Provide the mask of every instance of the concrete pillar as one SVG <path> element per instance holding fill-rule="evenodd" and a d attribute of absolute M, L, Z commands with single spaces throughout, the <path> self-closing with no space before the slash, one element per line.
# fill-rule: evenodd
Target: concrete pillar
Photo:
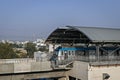
<path fill-rule="evenodd" d="M 82 80 L 77 78 L 76 78 L 76 80 Z"/>
<path fill-rule="evenodd" d="M 97 57 L 97 61 L 101 60 L 100 59 L 99 47 L 99 45 L 96 45 L 96 52 L 97 56 L 95 57 Z"/>
<path fill-rule="evenodd" d="M 55 50 L 53 48 L 55 47 L 51 44 L 49 44 L 49 52 L 53 52 Z"/>
<path fill-rule="evenodd" d="M 66 75 L 66 79 L 64 80 L 69 80 L 69 77 L 70 76 Z"/>
<path fill-rule="evenodd" d="M 67 80 L 66 77 L 61 77 L 63 78 L 58 78 L 58 80 Z"/>

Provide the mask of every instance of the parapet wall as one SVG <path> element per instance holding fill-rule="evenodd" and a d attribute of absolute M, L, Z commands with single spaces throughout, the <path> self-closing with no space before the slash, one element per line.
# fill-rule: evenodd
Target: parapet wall
<path fill-rule="evenodd" d="M 52 70 L 50 61 L 46 61 L 42 62 L 30 62 L 16 63 L 4 63 L 0 64 L 0 74 L 5 74 L 14 73 L 18 73 L 31 72 L 44 71 L 48 71 Z"/>

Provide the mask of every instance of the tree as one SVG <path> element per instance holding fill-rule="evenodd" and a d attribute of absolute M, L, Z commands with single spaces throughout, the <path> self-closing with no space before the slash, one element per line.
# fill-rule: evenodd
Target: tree
<path fill-rule="evenodd" d="M 44 52 L 48 52 L 49 51 L 47 47 L 45 46 L 41 47 L 37 50 Z"/>
<path fill-rule="evenodd" d="M 34 44 L 30 42 L 26 44 L 25 47 L 25 48 L 27 52 L 27 56 L 30 56 L 28 57 L 33 58 L 34 53 L 36 50 L 35 44 Z"/>
<path fill-rule="evenodd" d="M 15 44 L 9 44 L 14 48 L 23 48 L 23 44 L 19 44 L 13 43 Z"/>
<path fill-rule="evenodd" d="M 12 47 L 9 43 L 0 43 L 0 59 L 7 59 L 14 58 L 18 58 L 18 56 L 14 51 Z"/>

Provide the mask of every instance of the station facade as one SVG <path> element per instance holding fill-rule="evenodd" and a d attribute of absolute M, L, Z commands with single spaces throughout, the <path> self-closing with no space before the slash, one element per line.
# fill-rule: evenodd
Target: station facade
<path fill-rule="evenodd" d="M 65 64 L 73 62 L 73 67 L 66 73 L 67 77 L 67 79 L 72 80 L 77 80 L 75 79 L 82 80 L 116 80 L 120 79 L 120 75 L 119 77 L 120 71 L 120 29 L 108 28 L 89 27 L 85 27 L 79 26 L 81 27 L 75 26 L 64 26 L 66 27 L 62 27 L 58 28 L 51 33 L 48 37 L 46 41 L 46 43 L 56 45 L 60 45 L 61 54 L 65 56 L 64 59 L 60 59 L 59 58 L 57 66 L 58 65 L 64 64 L 60 62 L 64 62 Z M 73 48 L 75 48 L 74 57 L 70 57 L 72 51 L 68 51 L 67 52 L 68 48 L 73 50 Z M 67 58 L 66 56 L 67 53 Z M 67 51 L 66 49 L 67 47 Z M 57 49 L 56 51 L 58 51 Z M 66 62 L 68 63 L 65 63 Z"/>

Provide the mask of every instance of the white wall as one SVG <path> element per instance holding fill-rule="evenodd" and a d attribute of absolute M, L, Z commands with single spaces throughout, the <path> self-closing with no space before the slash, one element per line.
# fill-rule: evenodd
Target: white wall
<path fill-rule="evenodd" d="M 29 72 L 42 71 L 48 71 L 52 70 L 51 66 L 51 62 L 49 61 L 45 61 L 43 62 L 30 62 L 16 63 L 6 63 L 0 64 L 0 74 L 11 73 L 18 73 Z M 0 78 L 0 80 L 1 80 L 1 79 Z"/>
<path fill-rule="evenodd" d="M 49 44 L 49 52 L 53 52 L 54 50 L 55 49 L 60 46 L 62 45 L 58 44 L 56 45 L 50 44 Z"/>
<path fill-rule="evenodd" d="M 110 78 L 106 80 L 119 80 L 120 78 L 120 65 L 114 65 L 116 64 L 112 65 L 107 65 L 109 64 L 102 66 L 98 65 L 100 66 L 90 66 L 89 63 L 86 62 L 76 61 L 75 60 L 72 70 L 68 71 L 67 76 L 71 76 L 81 80 L 103 80 L 103 73 L 106 73 L 110 75 Z"/>
<path fill-rule="evenodd" d="M 88 76 L 89 80 L 103 80 L 103 73 L 106 73 L 110 75 L 110 78 L 106 80 L 119 80 L 120 78 L 120 64 L 119 66 L 113 65 L 109 66 L 111 65 L 107 65 L 105 66 L 100 66 L 92 67 L 94 66 L 89 67 Z"/>
<path fill-rule="evenodd" d="M 49 52 L 53 52 L 53 45 L 51 44 L 49 44 Z"/>
<path fill-rule="evenodd" d="M 72 70 L 68 72 L 68 76 L 71 76 L 81 80 L 88 80 L 88 63 L 85 62 L 75 61 L 73 67 L 73 69 Z"/>

